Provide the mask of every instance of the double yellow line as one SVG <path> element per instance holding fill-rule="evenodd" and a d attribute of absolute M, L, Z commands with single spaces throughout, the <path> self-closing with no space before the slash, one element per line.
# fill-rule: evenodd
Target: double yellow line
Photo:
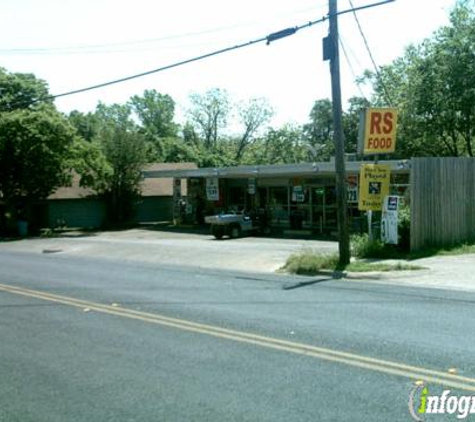
<path fill-rule="evenodd" d="M 301 355 L 387 374 L 407 378 L 413 381 L 419 380 L 429 383 L 437 384 L 452 388 L 475 392 L 475 379 L 451 373 L 384 360 L 322 347 L 254 334 L 242 331 L 228 329 L 181 319 L 173 318 L 158 314 L 138 311 L 131 309 L 78 299 L 0 283 L 0 291 L 47 301 L 106 314 L 122 317 L 173 328 L 253 345 L 284 352 Z"/>

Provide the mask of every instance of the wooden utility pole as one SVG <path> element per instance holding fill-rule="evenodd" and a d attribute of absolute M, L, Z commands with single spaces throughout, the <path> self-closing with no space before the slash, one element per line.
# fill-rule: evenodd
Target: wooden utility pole
<path fill-rule="evenodd" d="M 339 244 L 339 262 L 340 266 L 347 265 L 350 261 L 350 250 L 347 203 L 347 195 L 344 138 L 342 120 L 342 107 L 340 77 L 339 50 L 338 22 L 337 15 L 337 0 L 329 0 L 329 35 L 324 44 L 326 48 L 325 57 L 330 60 L 330 65 L 332 92 L 333 120 L 335 151 L 336 183 L 337 207 L 338 232 Z"/>

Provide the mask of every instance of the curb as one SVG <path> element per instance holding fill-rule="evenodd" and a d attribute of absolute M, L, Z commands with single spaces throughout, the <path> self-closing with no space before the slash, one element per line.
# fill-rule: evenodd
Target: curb
<path fill-rule="evenodd" d="M 345 279 L 362 280 L 366 279 L 377 280 L 391 279 L 398 278 L 402 278 L 410 276 L 421 270 L 411 270 L 389 271 L 385 272 L 381 271 L 361 272 L 335 271 L 329 270 L 320 270 L 314 275 L 321 275 L 333 278 L 334 279 Z"/>

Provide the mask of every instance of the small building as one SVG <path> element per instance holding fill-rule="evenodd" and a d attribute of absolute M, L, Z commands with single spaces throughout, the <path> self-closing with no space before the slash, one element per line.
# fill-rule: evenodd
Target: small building
<path fill-rule="evenodd" d="M 183 170 L 160 170 L 144 172 L 146 180 L 156 178 L 167 178 L 186 179 L 188 192 L 186 217 L 190 222 L 201 223 L 205 215 L 211 215 L 223 212 L 237 212 L 245 210 L 265 210 L 271 227 L 287 231 L 337 236 L 337 212 L 335 174 L 335 162 L 330 162 L 275 165 L 260 165 L 219 168 L 207 168 Z M 346 165 L 348 181 L 348 199 L 350 223 L 355 231 L 362 230 L 365 222 L 363 215 L 358 209 L 358 178 L 361 162 L 349 161 Z M 380 162 L 391 166 L 391 194 L 404 195 L 409 184 L 409 162 L 405 160 Z"/>
<path fill-rule="evenodd" d="M 95 228 L 104 226 L 107 222 L 106 207 L 105 201 L 92 190 L 79 186 L 80 176 L 74 173 L 71 187 L 61 187 L 44 201 L 39 208 L 39 217 L 42 227 L 46 226 L 51 228 L 63 226 L 79 228 Z M 163 221 L 171 221 L 173 217 L 173 178 L 162 178 L 158 179 L 145 179 L 142 184 L 142 197 L 136 205 L 136 213 L 135 222 L 139 223 Z M 154 163 L 145 167 L 143 171 L 179 171 L 197 169 L 196 163 Z M 182 191 L 182 195 L 187 196 L 186 184 Z"/>

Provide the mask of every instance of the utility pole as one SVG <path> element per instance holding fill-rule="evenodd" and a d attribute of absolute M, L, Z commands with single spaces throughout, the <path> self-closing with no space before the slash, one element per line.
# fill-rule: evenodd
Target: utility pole
<path fill-rule="evenodd" d="M 344 138 L 342 120 L 342 108 L 340 78 L 339 49 L 338 23 L 337 12 L 337 0 L 329 0 L 329 35 L 324 41 L 324 60 L 330 60 L 330 65 L 332 92 L 333 117 L 335 152 L 336 182 L 337 208 L 338 231 L 339 243 L 339 262 L 340 266 L 344 266 L 350 263 L 350 249 L 348 219 L 346 175 L 345 161 Z"/>

